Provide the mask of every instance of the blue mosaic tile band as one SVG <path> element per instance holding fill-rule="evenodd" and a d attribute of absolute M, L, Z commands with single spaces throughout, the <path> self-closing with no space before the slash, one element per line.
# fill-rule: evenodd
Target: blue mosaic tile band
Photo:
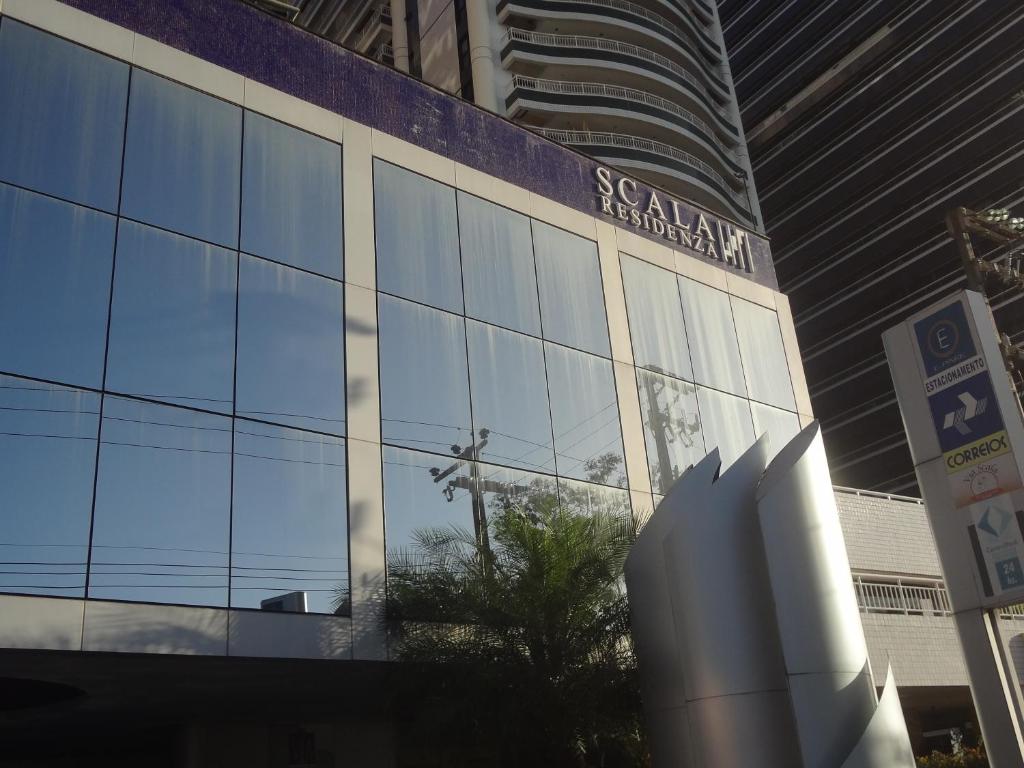
<path fill-rule="evenodd" d="M 611 221 L 648 239 L 675 247 L 719 268 L 777 290 L 777 282 L 767 239 L 750 232 L 738 246 L 734 231 L 740 227 L 681 200 L 672 210 L 694 235 L 699 227 L 698 214 L 702 214 L 716 244 L 708 253 L 708 237 L 693 237 L 694 250 L 666 239 L 667 234 L 645 230 L 643 213 L 653 189 L 637 181 L 636 196 L 640 201 L 640 225 L 621 222 L 602 208 L 596 175 L 599 162 L 555 144 L 482 109 L 430 87 L 410 77 L 279 20 L 237 0 L 59 0 L 61 2 L 279 90 L 576 209 Z M 670 196 L 657 190 L 662 207 L 668 214 Z"/>

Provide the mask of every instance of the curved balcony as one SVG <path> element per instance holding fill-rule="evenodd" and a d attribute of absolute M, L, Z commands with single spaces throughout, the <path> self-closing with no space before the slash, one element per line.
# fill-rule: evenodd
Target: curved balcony
<path fill-rule="evenodd" d="M 678 64 L 659 54 L 631 44 L 599 37 L 537 33 L 510 27 L 503 38 L 502 61 L 507 67 L 511 59 L 521 57 L 536 63 L 564 64 L 571 65 L 573 59 L 602 64 L 655 80 L 691 97 L 706 109 L 707 113 L 724 134 L 730 137 L 739 137 L 739 132 L 726 109 L 711 97 L 706 86 L 698 81 L 693 74 Z"/>
<path fill-rule="evenodd" d="M 540 79 L 516 74 L 513 79 L 506 105 L 511 114 L 513 109 L 526 109 L 557 114 L 578 113 L 628 118 L 669 129 L 695 143 L 720 164 L 725 173 L 740 174 L 744 171 L 730 153 L 730 149 L 709 124 L 675 102 L 645 91 L 611 84 Z"/>
<path fill-rule="evenodd" d="M 722 204 L 731 215 L 749 223 L 753 218 L 749 208 L 749 202 L 744 189 L 734 188 L 733 183 L 743 187 L 743 180 L 738 178 L 730 182 L 707 163 L 683 151 L 660 142 L 627 135 L 611 133 L 537 128 L 535 131 L 549 139 L 575 148 L 597 158 L 618 166 L 631 166 L 664 174 L 704 190 Z"/>
<path fill-rule="evenodd" d="M 693 65 L 711 86 L 709 93 L 723 103 L 729 99 L 729 88 L 716 69 L 722 58 L 720 49 L 698 33 L 696 25 L 691 23 L 686 31 L 660 14 L 627 0 L 500 0 L 497 7 L 499 21 L 505 22 L 510 14 L 531 18 L 544 18 L 559 19 L 587 17 L 591 20 L 618 26 L 652 37 L 675 51 Z"/>
<path fill-rule="evenodd" d="M 714 19 L 704 7 L 699 7 L 694 0 L 685 3 L 681 0 L 655 0 L 661 5 L 667 8 L 694 30 L 699 39 L 711 49 L 721 55 L 721 47 L 708 30 Z"/>

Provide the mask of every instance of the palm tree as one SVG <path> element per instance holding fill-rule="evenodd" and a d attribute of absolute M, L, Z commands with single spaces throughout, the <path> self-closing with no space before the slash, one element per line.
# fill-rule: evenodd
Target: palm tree
<path fill-rule="evenodd" d="M 644 764 L 639 699 L 622 576 L 623 562 L 637 531 L 632 514 L 610 511 L 582 514 L 559 504 L 553 494 L 530 494 L 526 500 L 496 504 L 488 513 L 489 537 L 484 544 L 474 531 L 454 526 L 417 531 L 412 548 L 389 557 L 389 614 L 407 687 L 402 698 L 410 729 L 403 739 L 408 764 L 456 766 L 632 766 Z"/>

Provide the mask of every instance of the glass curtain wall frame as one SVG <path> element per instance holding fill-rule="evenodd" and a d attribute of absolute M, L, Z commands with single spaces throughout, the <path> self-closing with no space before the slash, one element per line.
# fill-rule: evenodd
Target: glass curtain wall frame
<path fill-rule="evenodd" d="M 329 522 L 318 528 L 308 556 L 333 563 L 278 580 L 295 563 L 259 563 L 258 575 L 276 574 L 261 595 L 307 591 L 306 611 L 348 612 L 348 562 L 345 440 L 316 432 L 324 418 L 335 423 L 327 430 L 344 433 L 344 330 L 340 282 L 249 255 L 250 273 L 274 270 L 274 279 L 261 285 L 264 308 L 302 275 L 319 298 L 290 316 L 292 331 L 268 339 L 245 310 L 241 329 L 248 342 L 262 336 L 258 357 L 307 379 L 327 380 L 327 395 L 300 393 L 298 409 L 281 388 L 269 398 L 274 417 L 293 409 L 304 430 L 232 419 L 239 227 L 243 167 L 240 119 L 265 119 L 221 100 L 6 18 L 0 22 L 0 135 L 20 136 L 3 144 L 21 150 L 21 158 L 0 148 L 0 286 L 19 291 L 1 299 L 0 370 L 18 374 L 0 377 L 2 433 L 0 552 L 9 561 L 44 563 L 39 569 L 10 574 L 0 591 L 87 597 L 102 599 L 212 606 L 243 605 L 246 562 L 228 573 L 226 531 L 232 502 L 225 466 L 250 460 L 311 467 L 330 478 Z M 328 375 L 310 374 L 286 361 L 289 340 L 310 335 L 293 329 L 312 322 L 329 329 L 328 354 L 309 357 L 330 362 Z M 232 454 L 228 438 L 244 422 L 250 431 L 273 432 L 287 448 L 318 446 L 313 455 L 289 456 L 279 447 L 268 456 Z M 340 199 L 318 218 L 339 230 L 328 239 L 334 266 L 298 263 L 302 268 L 342 276 Z M 309 527 L 310 502 L 296 493 L 278 502 L 276 526 L 298 513 L 291 527 Z M 276 122 L 278 146 L 313 136 Z M 269 522 L 248 526 L 266 540 L 287 541 Z M 340 144 L 311 142 L 335 157 L 340 195 Z M 291 244 L 267 256 L 288 263 L 302 247 Z M 330 600 L 318 598 L 324 577 L 332 581 Z M 24 163 L 41 146 L 48 163 Z M 88 526 L 95 528 L 89 573 Z M 142 150 L 154 142 L 163 148 L 149 157 Z M 54 96 L 57 82 L 75 92 Z M 13 78 L 26 64 L 33 77 Z M 274 555 L 291 559 L 293 549 Z M 250 306 L 261 303 L 246 291 Z M 55 162 L 70 153 L 75 161 Z"/>

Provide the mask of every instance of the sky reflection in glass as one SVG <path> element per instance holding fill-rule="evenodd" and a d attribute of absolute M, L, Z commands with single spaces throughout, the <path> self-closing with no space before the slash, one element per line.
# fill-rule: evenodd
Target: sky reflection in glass
<path fill-rule="evenodd" d="M 0 591 L 78 597 L 84 596 L 100 401 L 98 394 L 12 377 L 0 376 L 0 510 L 0 572 Z"/>
<path fill-rule="evenodd" d="M 695 378 L 697 382 L 741 396 L 746 396 L 746 388 L 730 303 L 728 294 L 681 276 L 678 279 Z"/>
<path fill-rule="evenodd" d="M 252 112 L 246 112 L 244 136 L 241 250 L 338 279 L 343 278 L 341 146 Z"/>
<path fill-rule="evenodd" d="M 95 598 L 217 606 L 227 605 L 227 578 L 230 517 L 231 422 L 228 418 L 109 396 L 105 399 L 98 474 L 89 596 Z"/>
<path fill-rule="evenodd" d="M 706 447 L 708 452 L 718 446 L 723 470 L 729 466 L 753 444 L 755 439 L 749 404 L 746 400 L 703 387 L 698 387 L 698 398 Z"/>
<path fill-rule="evenodd" d="M 463 305 L 456 196 L 452 188 L 380 160 L 374 160 L 374 199 L 378 289 L 390 293 L 453 312 L 463 314 Z"/>
<path fill-rule="evenodd" d="M 262 601 L 304 591 L 308 613 L 348 614 L 350 610 L 346 460 L 345 440 L 236 419 L 235 427 L 234 512 L 232 532 L 231 603 L 233 607 L 260 608 Z"/>
<path fill-rule="evenodd" d="M 613 372 L 610 361 L 547 342 L 545 348 L 558 474 L 562 476 L 624 487 L 626 483 L 623 448 Z"/>
<path fill-rule="evenodd" d="M 452 446 L 467 447 L 472 443 L 468 370 L 466 351 L 465 324 L 463 318 L 431 308 L 385 295 L 378 297 L 382 437 L 385 443 L 448 454 Z"/>
<path fill-rule="evenodd" d="M 340 435 L 345 431 L 345 397 L 343 284 L 249 256 L 243 255 L 240 262 L 236 404 L 237 415 Z"/>
<path fill-rule="evenodd" d="M 117 259 L 108 356 L 107 386 L 109 390 L 230 414 L 233 401 L 237 253 L 128 221 L 122 221 L 118 235 Z"/>
<path fill-rule="evenodd" d="M 534 263 L 530 221 L 526 216 L 460 191 L 458 195 L 458 206 L 466 311 L 467 316 L 507 328 L 536 336 L 541 334 L 536 271 Z"/>
<path fill-rule="evenodd" d="M 115 230 L 115 218 L 90 210 L 0 183 L 0 368 L 11 372 L 95 388 L 101 387 Z"/>
<path fill-rule="evenodd" d="M 136 68 L 132 75 L 125 154 L 121 215 L 231 248 L 238 246 L 239 196 L 241 162 L 242 112 L 238 107 Z"/>
<path fill-rule="evenodd" d="M 532 226 L 538 278 L 544 338 L 605 357 L 610 356 L 610 349 L 598 252 L 596 243 L 534 219 Z"/>
<path fill-rule="evenodd" d="M 129 65 L 6 18 L 0 26 L 0 179 L 113 213 L 117 210 L 129 75 Z"/>
<path fill-rule="evenodd" d="M 480 455 L 483 460 L 490 460 L 511 466 L 553 473 L 555 465 L 542 343 L 536 339 L 470 320 L 467 324 L 471 389 L 474 424 L 478 437 L 483 438 L 485 428 L 487 443 Z"/>
<path fill-rule="evenodd" d="M 621 261 L 623 280 L 635 365 L 687 380 L 692 380 L 692 372 L 676 278 L 675 274 L 623 254 Z"/>

